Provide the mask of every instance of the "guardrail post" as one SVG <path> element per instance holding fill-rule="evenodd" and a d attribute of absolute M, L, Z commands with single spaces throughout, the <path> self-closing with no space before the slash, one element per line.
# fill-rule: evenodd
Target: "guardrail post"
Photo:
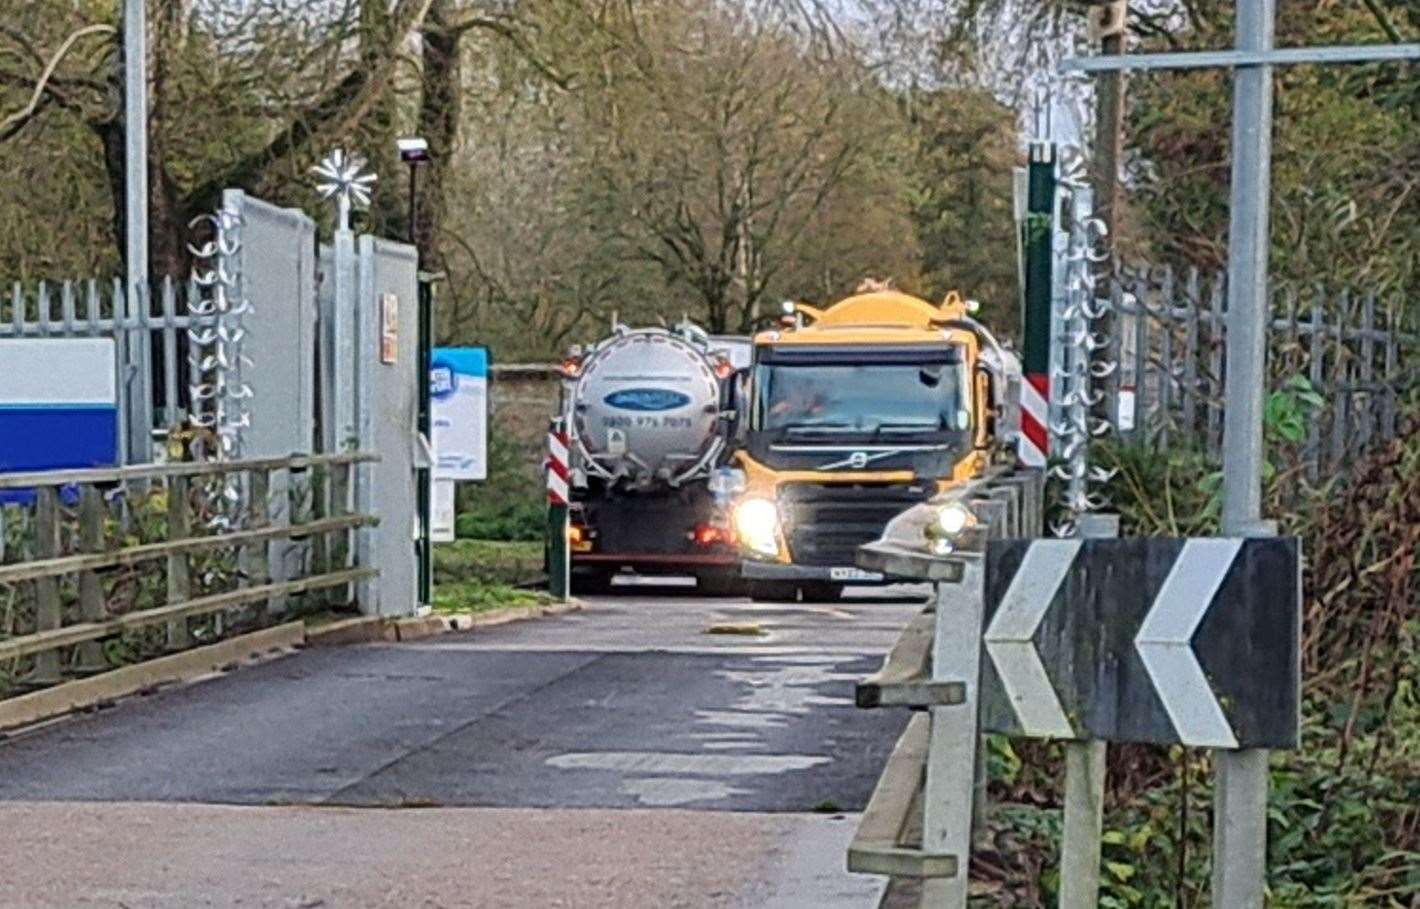
<path fill-rule="evenodd" d="M 46 486 L 36 489 L 35 519 L 36 523 L 36 554 L 39 559 L 57 558 L 61 553 L 58 496 L 55 488 Z M 62 612 L 58 578 L 54 576 L 35 579 L 36 611 L 36 630 L 41 632 L 58 629 L 62 626 Z M 53 649 L 35 654 L 34 670 L 30 680 L 37 684 L 52 684 L 62 679 L 58 652 Z"/>
<path fill-rule="evenodd" d="M 1104 741 L 1065 742 L 1066 770 L 1060 876 L 1060 909 L 1095 909 L 1098 905 L 1103 824 L 1103 803 L 1108 751 Z M 1118 515 L 1082 514 L 1078 521 L 1080 536 L 1086 538 L 1112 538 L 1119 536 L 1119 519 Z"/>
<path fill-rule="evenodd" d="M 261 529 L 270 525 L 271 472 L 263 468 L 251 472 L 249 477 L 247 521 L 249 529 Z M 269 583 L 271 574 L 270 557 L 271 543 L 262 542 L 243 549 L 244 573 L 246 577 L 245 585 L 263 585 Z M 279 607 L 277 599 L 273 598 L 267 604 L 268 611 L 274 613 Z"/>
<path fill-rule="evenodd" d="M 351 463 L 334 464 L 330 473 L 329 517 L 343 517 L 351 513 L 351 494 L 355 465 Z M 330 570 L 343 570 L 351 565 L 354 551 L 353 532 L 349 529 L 335 532 L 329 542 Z M 347 586 L 333 589 L 332 594 L 341 606 L 349 605 L 354 599 L 353 588 Z"/>
<path fill-rule="evenodd" d="M 167 482 L 167 517 L 169 542 L 186 539 L 190 536 L 189 495 L 189 481 L 187 476 L 171 476 Z M 191 587 L 188 555 L 184 551 L 167 555 L 167 603 L 185 602 L 190 598 Z M 166 645 L 169 650 L 180 650 L 188 648 L 192 643 L 186 617 L 174 619 L 166 624 Z"/>
<path fill-rule="evenodd" d="M 965 696 L 962 704 L 930 708 L 931 725 L 923 802 L 924 816 L 922 849 L 929 853 L 947 853 L 957 856 L 958 872 L 953 878 L 923 880 L 921 905 L 926 909 L 964 909 L 968 903 L 969 859 L 973 835 L 973 820 L 977 812 L 978 715 L 981 639 L 985 588 L 984 558 L 969 554 L 962 556 L 963 574 L 959 583 L 938 583 L 932 669 L 933 682 L 956 681 L 964 682 Z"/>
<path fill-rule="evenodd" d="M 85 553 L 98 553 L 104 550 L 103 497 L 99 489 L 91 485 L 83 485 L 80 495 L 80 550 Z M 86 622 L 102 621 L 106 616 L 101 582 L 95 570 L 85 570 L 78 575 L 81 618 Z M 100 672 L 109 668 L 101 645 L 96 641 L 87 641 L 78 647 L 78 669 L 86 674 Z"/>

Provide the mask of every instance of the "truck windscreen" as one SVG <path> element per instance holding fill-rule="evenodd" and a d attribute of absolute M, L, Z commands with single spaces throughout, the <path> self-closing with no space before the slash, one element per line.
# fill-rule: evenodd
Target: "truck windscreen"
<path fill-rule="evenodd" d="M 820 358 L 765 358 L 754 372 L 755 401 L 750 424 L 771 443 L 788 444 L 927 442 L 956 446 L 969 444 L 971 427 L 970 377 L 960 350 L 951 347 L 922 351 L 915 363 L 899 354 L 876 361 L 867 358 L 867 352 L 851 357 Z"/>

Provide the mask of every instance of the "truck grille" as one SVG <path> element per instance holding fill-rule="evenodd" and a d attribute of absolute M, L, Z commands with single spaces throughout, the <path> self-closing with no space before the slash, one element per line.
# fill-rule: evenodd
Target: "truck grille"
<path fill-rule="evenodd" d="M 796 564 L 822 566 L 850 566 L 856 564 L 856 548 L 879 538 L 888 522 L 906 509 L 931 497 L 935 491 L 935 484 L 928 482 L 913 483 L 788 483 L 780 486 L 778 494 L 792 559 Z"/>

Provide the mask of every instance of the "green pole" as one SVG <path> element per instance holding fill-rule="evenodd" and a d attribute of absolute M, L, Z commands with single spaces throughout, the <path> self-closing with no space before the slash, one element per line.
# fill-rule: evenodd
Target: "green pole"
<path fill-rule="evenodd" d="M 428 276 L 421 275 L 418 286 L 419 320 L 419 398 L 418 419 L 419 433 L 432 442 L 431 399 L 430 385 L 432 364 L 433 304 L 433 283 Z M 418 577 L 419 603 L 425 606 L 432 605 L 432 469 L 422 468 L 417 471 L 417 505 L 420 517 L 420 528 Z"/>
<path fill-rule="evenodd" d="M 1051 245 L 1056 189 L 1056 155 L 1053 143 L 1031 143 L 1028 173 L 1028 197 L 1024 244 L 1026 258 L 1023 339 L 1023 370 L 1028 375 L 1047 375 L 1049 367 L 1052 279 L 1052 252 Z"/>

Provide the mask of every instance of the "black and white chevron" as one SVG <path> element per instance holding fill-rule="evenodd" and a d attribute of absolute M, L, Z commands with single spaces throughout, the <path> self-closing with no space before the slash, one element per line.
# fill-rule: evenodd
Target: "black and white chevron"
<path fill-rule="evenodd" d="M 1293 537 L 994 541 L 988 549 L 982 671 L 982 729 L 1034 737 L 1176 744 L 1217 748 L 1292 748 L 1297 744 L 1300 712 L 1299 644 L 1301 601 L 1299 542 Z"/>

